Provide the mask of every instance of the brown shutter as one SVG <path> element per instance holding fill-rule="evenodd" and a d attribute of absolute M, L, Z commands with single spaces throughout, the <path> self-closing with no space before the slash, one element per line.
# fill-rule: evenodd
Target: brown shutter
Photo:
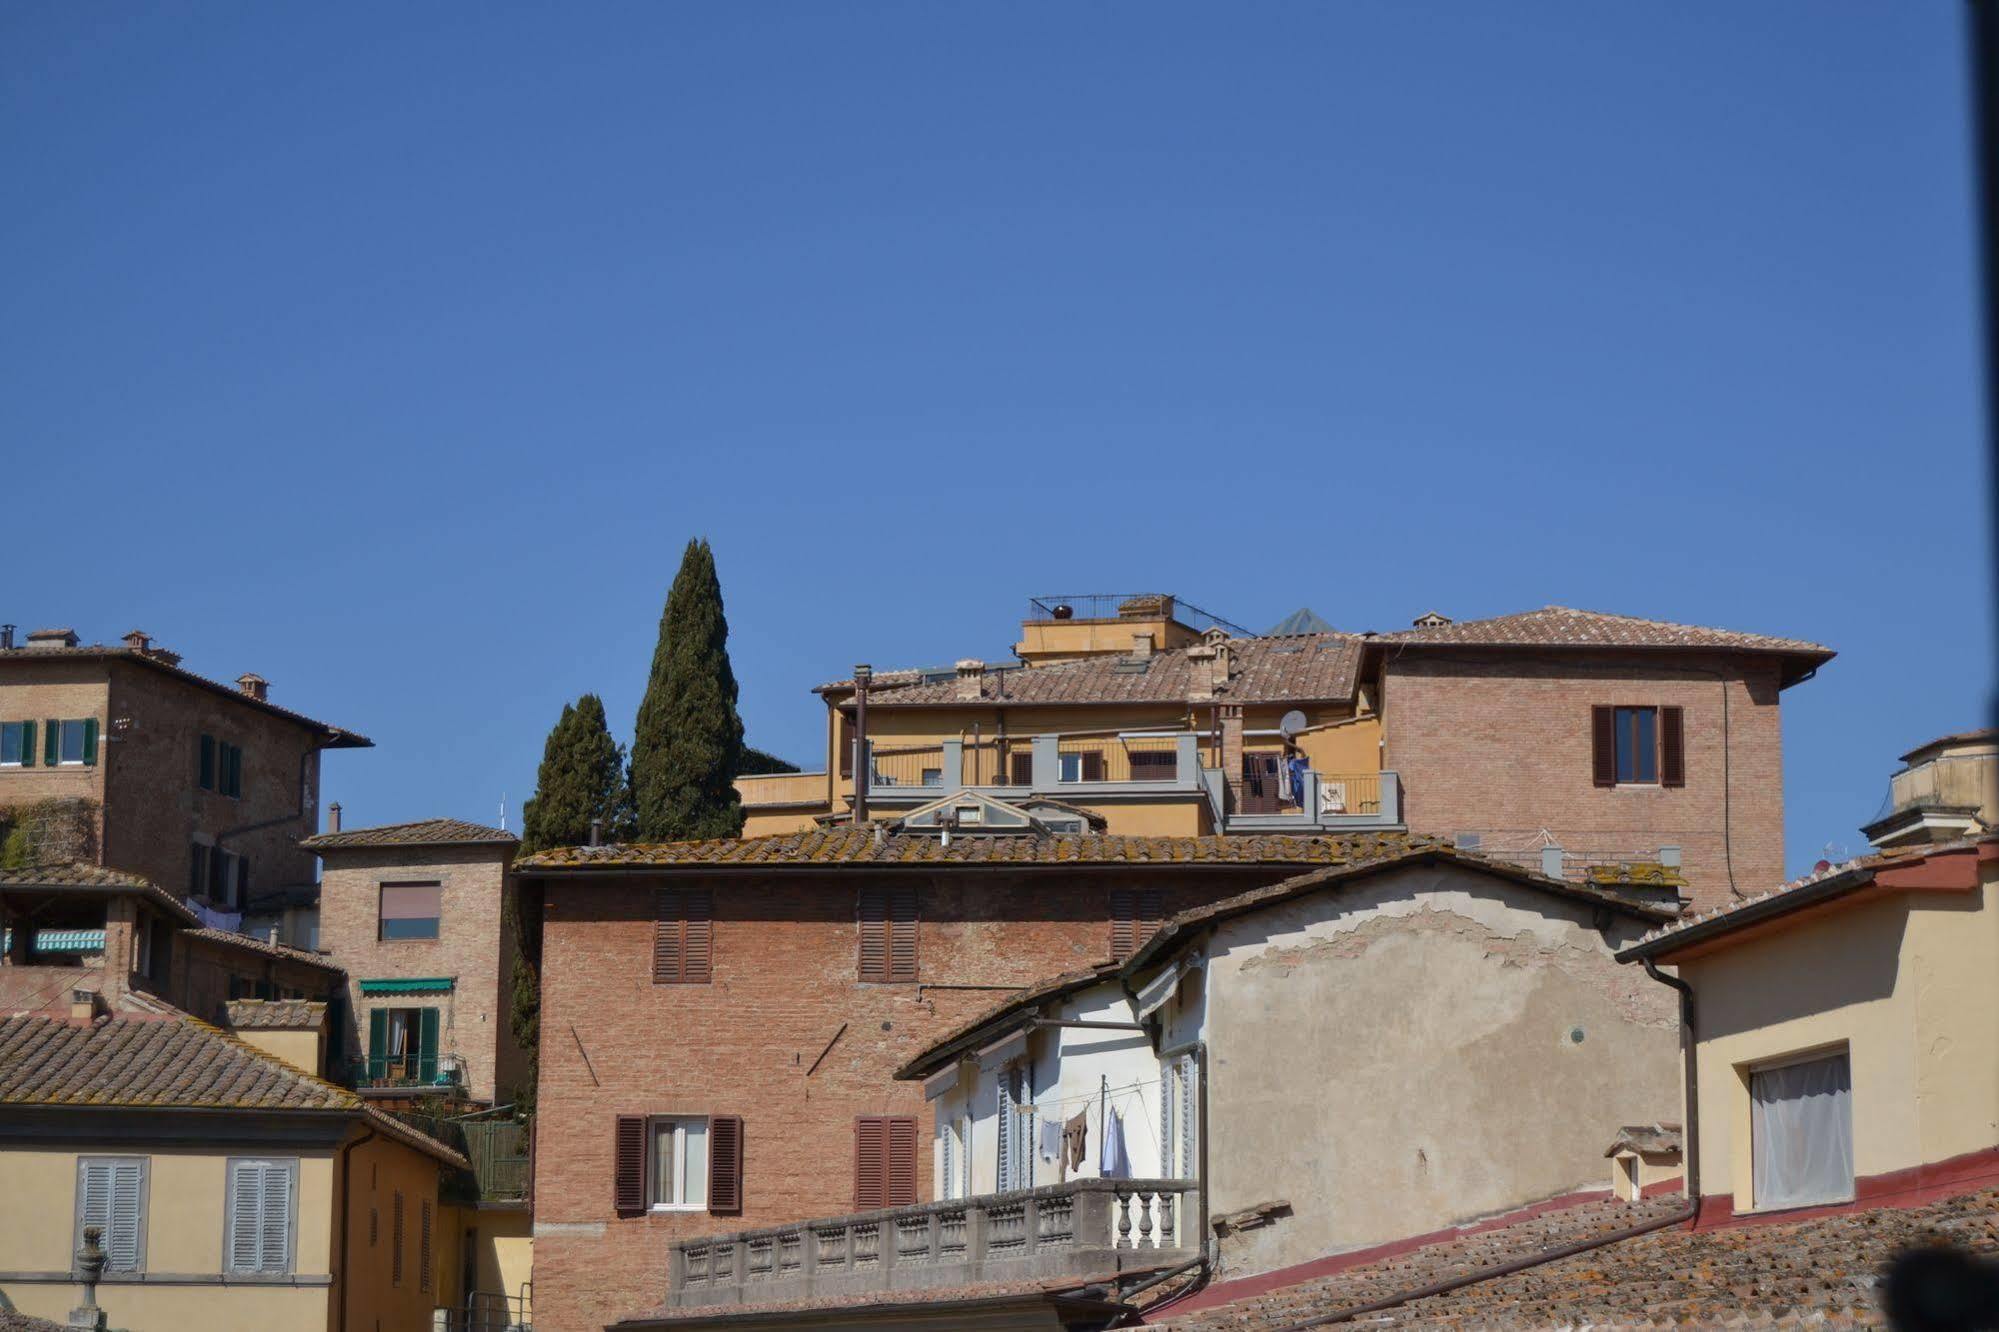
<path fill-rule="evenodd" d="M 655 984 L 677 983 L 682 979 L 684 963 L 684 925 L 681 917 L 679 895 L 675 891 L 662 889 L 655 892 L 655 929 L 653 951 L 653 980 Z"/>
<path fill-rule="evenodd" d="M 1154 889 L 1146 889 L 1136 892 L 1136 919 L 1135 944 L 1142 944 L 1158 929 L 1163 919 L 1163 904 L 1161 891 Z"/>
<path fill-rule="evenodd" d="M 1099 782 L 1105 780 L 1106 774 L 1104 756 L 1100 751 L 1090 750 L 1082 753 L 1081 780 L 1088 782 Z"/>
<path fill-rule="evenodd" d="M 839 757 L 838 775 L 842 778 L 851 778 L 853 774 L 854 742 L 852 721 L 842 713 L 838 717 L 836 747 Z"/>
<path fill-rule="evenodd" d="M 913 1206 L 917 1201 L 917 1131 L 915 1118 L 899 1117 L 888 1120 L 887 1163 L 885 1189 L 885 1206 Z"/>
<path fill-rule="evenodd" d="M 1616 782 L 1616 766 L 1615 709 L 1610 706 L 1599 705 L 1592 708 L 1593 781 L 1596 786 L 1614 786 Z"/>
<path fill-rule="evenodd" d="M 1132 889 L 1112 889 L 1110 896 L 1110 955 L 1113 960 L 1121 961 L 1129 957 L 1137 946 L 1135 895 Z"/>
<path fill-rule="evenodd" d="M 855 1174 L 854 1207 L 857 1212 L 886 1206 L 887 1174 L 886 1152 L 887 1120 L 873 1117 L 857 1117 L 855 1121 Z"/>
<path fill-rule="evenodd" d="M 1679 705 L 1660 708 L 1661 782 L 1666 787 L 1679 787 L 1685 785 L 1684 758 L 1683 710 Z"/>
<path fill-rule="evenodd" d="M 712 894 L 706 890 L 690 890 L 681 894 L 684 937 L 681 981 L 692 984 L 706 984 L 712 980 Z"/>
<path fill-rule="evenodd" d="M 918 978 L 918 906 L 915 886 L 897 886 L 890 891 L 888 970 L 887 979 L 893 982 L 915 982 Z"/>
<path fill-rule="evenodd" d="M 1032 751 L 1016 751 L 1008 756 L 1009 774 L 1009 784 L 1016 786 L 1032 786 L 1033 780 Z"/>
<path fill-rule="evenodd" d="M 709 1211 L 717 1215 L 740 1213 L 743 1205 L 743 1120 L 737 1116 L 713 1116 L 709 1119 L 708 1136 L 710 1158 Z"/>
<path fill-rule="evenodd" d="M 880 887 L 865 887 L 860 890 L 858 910 L 859 934 L 858 978 L 862 981 L 884 981 L 888 979 L 888 893 Z"/>
<path fill-rule="evenodd" d="M 614 1136 L 614 1202 L 616 1214 L 622 1217 L 638 1216 L 646 1211 L 645 1163 L 646 1157 L 646 1119 L 642 1116 L 621 1116 L 616 1117 Z"/>

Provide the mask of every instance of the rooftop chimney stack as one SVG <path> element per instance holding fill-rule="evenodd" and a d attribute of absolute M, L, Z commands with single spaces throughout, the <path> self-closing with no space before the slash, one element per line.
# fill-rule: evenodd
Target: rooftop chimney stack
<path fill-rule="evenodd" d="M 95 1019 L 98 1012 L 97 1006 L 98 996 L 96 991 L 83 988 L 72 989 L 70 1001 L 70 1020 L 79 1025 L 90 1025 Z"/>
<path fill-rule="evenodd" d="M 12 650 L 15 646 L 15 636 L 16 624 L 0 624 L 0 650 Z"/>
<path fill-rule="evenodd" d="M 326 814 L 326 833 L 335 834 L 341 832 L 342 820 L 342 805 L 338 802 L 333 802 L 328 806 Z"/>
<path fill-rule="evenodd" d="M 1149 632 L 1132 634 L 1131 658 L 1135 660 L 1148 660 L 1153 654 L 1155 644 L 1153 635 Z"/>
<path fill-rule="evenodd" d="M 1412 627 L 1419 628 L 1435 628 L 1450 625 L 1454 621 L 1449 617 L 1444 615 L 1439 612 L 1432 610 L 1416 617 L 1412 622 Z"/>
<path fill-rule="evenodd" d="M 141 630 L 135 629 L 126 633 L 122 639 L 123 644 L 130 650 L 143 654 L 148 653 L 151 647 L 150 635 Z"/>
<path fill-rule="evenodd" d="M 852 819 L 857 825 L 868 821 L 867 795 L 871 774 L 870 750 L 867 732 L 867 712 L 868 692 L 872 676 L 871 664 L 861 663 L 854 667 L 855 696 L 854 753 L 853 763 L 854 787 L 852 803 Z"/>
<path fill-rule="evenodd" d="M 260 702 L 267 701 L 268 681 L 253 673 L 245 673 L 237 678 L 238 689 L 246 696 Z"/>
<path fill-rule="evenodd" d="M 36 629 L 27 635 L 27 644 L 29 648 L 49 650 L 56 649 L 73 649 L 80 643 L 80 637 L 72 627 Z"/>
<path fill-rule="evenodd" d="M 975 659 L 963 659 L 956 662 L 955 698 L 959 701 L 976 702 L 982 697 L 985 662 Z"/>

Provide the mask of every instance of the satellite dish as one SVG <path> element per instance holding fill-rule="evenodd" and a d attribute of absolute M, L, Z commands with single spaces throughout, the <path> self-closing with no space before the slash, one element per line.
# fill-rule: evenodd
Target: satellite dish
<path fill-rule="evenodd" d="M 1293 737 L 1307 727 L 1308 720 L 1305 714 L 1301 711 L 1295 709 L 1285 713 L 1279 722 L 1279 730 L 1288 739 Z"/>

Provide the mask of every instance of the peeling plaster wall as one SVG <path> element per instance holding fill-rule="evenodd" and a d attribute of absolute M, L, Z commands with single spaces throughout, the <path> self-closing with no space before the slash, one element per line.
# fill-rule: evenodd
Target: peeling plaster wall
<path fill-rule="evenodd" d="M 1611 954 L 1642 931 L 1641 923 L 1617 916 L 1601 935 L 1590 921 L 1595 909 L 1458 867 L 1412 867 L 1352 887 L 1313 895 L 1221 924 L 1211 943 L 1205 995 L 1210 1077 L 1212 1215 L 1286 1199 L 1293 1215 L 1223 1241 L 1223 1274 L 1236 1277 L 1427 1232 L 1534 1201 L 1606 1185 L 1604 1151 L 1619 1125 L 1677 1119 L 1679 1112 L 1677 1005 L 1672 994 Z"/>

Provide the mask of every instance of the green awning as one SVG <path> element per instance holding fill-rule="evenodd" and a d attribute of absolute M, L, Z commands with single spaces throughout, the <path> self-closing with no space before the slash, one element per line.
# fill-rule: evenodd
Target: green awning
<path fill-rule="evenodd" d="M 412 978 L 364 979 L 360 981 L 361 994 L 425 993 L 448 992 L 455 988 L 455 978 L 442 977 L 438 978 Z"/>
<path fill-rule="evenodd" d="M 76 953 L 102 953 L 105 948 L 105 930 L 99 929 L 45 929 L 34 931 L 30 948 L 35 952 Z M 13 932 L 10 927 L 0 938 L 0 951 L 11 951 Z"/>

